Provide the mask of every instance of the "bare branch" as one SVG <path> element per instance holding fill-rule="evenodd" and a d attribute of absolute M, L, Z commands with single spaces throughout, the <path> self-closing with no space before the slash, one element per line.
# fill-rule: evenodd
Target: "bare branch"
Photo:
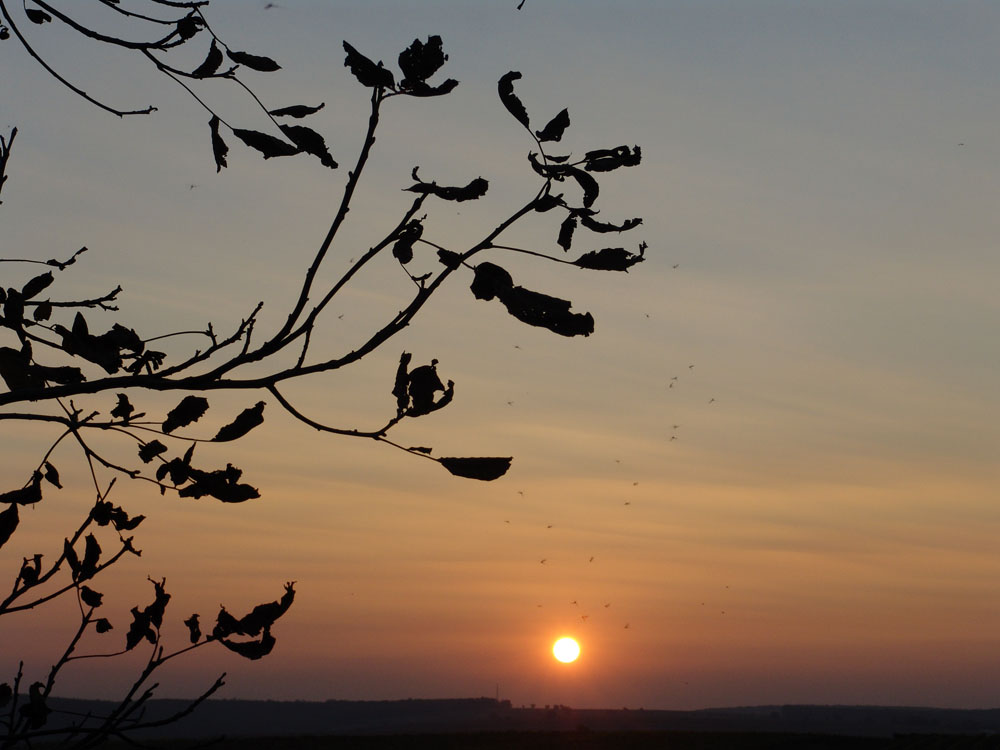
<path fill-rule="evenodd" d="M 23 35 L 18 27 L 13 21 L 11 15 L 6 7 L 4 0 L 0 0 L 0 11 L 6 19 L 9 26 L 30 56 L 36 60 L 52 76 L 70 90 L 101 109 L 120 117 L 139 114 L 149 114 L 157 109 L 153 105 L 141 110 L 122 110 L 116 109 L 92 97 L 84 91 L 71 83 L 50 66 L 34 49 Z"/>
<path fill-rule="evenodd" d="M 159 48 L 177 34 L 176 30 L 172 31 L 167 36 L 151 42 L 132 42 L 116 37 L 102 34 L 76 21 L 71 17 L 57 9 L 44 0 L 31 0 L 36 4 L 54 17 L 59 19 L 68 26 L 82 35 L 99 42 L 132 50 L 143 50 Z"/>
<path fill-rule="evenodd" d="M 282 328 L 266 343 L 250 356 L 250 361 L 257 360 L 282 347 L 287 334 L 291 331 L 306 305 L 314 279 L 340 227 L 347 215 L 352 198 L 375 141 L 375 132 L 379 123 L 380 107 L 384 95 L 381 89 L 377 88 L 372 92 L 370 113 L 367 130 L 361 151 L 354 168 L 349 175 L 339 207 L 330 228 L 305 276 L 298 299 Z"/>

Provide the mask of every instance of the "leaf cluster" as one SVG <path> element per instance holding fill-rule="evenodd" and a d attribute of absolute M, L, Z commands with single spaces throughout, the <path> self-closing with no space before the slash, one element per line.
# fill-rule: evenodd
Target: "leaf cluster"
<path fill-rule="evenodd" d="M 0 739 L 5 747 L 62 736 L 79 748 L 96 747 L 110 737 L 126 739 L 132 732 L 178 719 L 223 686 L 222 676 L 196 700 L 170 717 L 150 722 L 142 719 L 142 706 L 153 696 L 157 684 L 149 682 L 158 669 L 173 658 L 216 641 L 244 658 L 257 660 L 273 650 L 276 640 L 272 631 L 277 620 L 288 611 L 294 598 L 293 583 L 286 584 L 284 595 L 277 601 L 257 605 L 245 616 L 236 620 L 222 607 L 213 633 L 201 634 L 196 613 L 183 622 L 188 626 L 191 643 L 167 654 L 162 642 L 162 631 L 171 597 L 166 588 L 166 580 L 149 579 L 154 588 L 152 602 L 132 607 L 122 650 L 109 653 L 78 653 L 88 631 L 103 636 L 115 629 L 110 619 L 96 615 L 97 609 L 108 608 L 103 594 L 88 584 L 127 553 L 141 554 L 121 532 L 134 530 L 145 517 L 131 516 L 122 508 L 107 500 L 107 491 L 96 502 L 76 532 L 64 540 L 61 554 L 46 566 L 43 553 L 24 559 L 10 595 L 0 601 L 0 616 L 40 607 L 61 596 L 75 593 L 80 605 L 80 623 L 59 660 L 53 665 L 46 680 L 34 682 L 23 690 L 23 663 L 12 681 L 0 683 Z M 148 661 L 118 706 L 102 716 L 88 715 L 51 729 L 49 720 L 52 711 L 48 703 L 58 675 L 70 662 L 97 657 L 115 656 L 136 650 L 143 642 L 152 646 Z M 105 554 L 95 533 L 87 531 L 97 526 L 117 533 L 120 547 L 114 554 Z M 17 504 L 13 503 L 0 516 L 0 525 L 4 525 L 12 510 L 16 520 Z M 44 593 L 43 584 L 56 585 L 55 592 Z M 66 572 L 66 583 L 57 583 L 61 572 Z"/>

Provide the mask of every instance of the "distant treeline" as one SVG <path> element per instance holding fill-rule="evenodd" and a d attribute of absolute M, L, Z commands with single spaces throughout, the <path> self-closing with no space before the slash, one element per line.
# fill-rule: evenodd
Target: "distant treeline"
<path fill-rule="evenodd" d="M 983 745 L 965 744 L 978 738 L 967 736 L 960 747 L 1000 747 L 1000 709 L 968 710 L 909 707 L 832 706 L 787 705 L 677 711 L 612 709 L 576 709 L 565 706 L 522 708 L 489 698 L 462 699 L 378 701 L 271 701 L 209 700 L 191 715 L 146 737 L 196 738 L 227 737 L 297 737 L 339 735 L 343 736 L 469 734 L 481 735 L 475 747 L 491 748 L 488 738 L 498 733 L 506 734 L 509 747 L 527 750 L 535 746 L 519 741 L 512 746 L 510 733 L 591 733 L 597 735 L 652 733 L 698 733 L 707 743 L 709 734 L 726 733 L 732 742 L 734 733 L 820 735 L 862 738 L 890 738 L 901 743 L 906 735 L 919 735 L 928 750 L 952 745 L 935 745 L 931 735 L 982 735 Z M 52 721 L 64 710 L 67 716 L 101 712 L 108 708 L 103 702 L 54 698 Z M 147 718 L 171 714 L 186 701 L 153 700 L 147 710 Z M 915 748 L 919 746 L 878 743 L 869 747 Z M 843 746 L 808 743 L 797 745 L 804 748 Z M 785 737 L 780 747 L 791 747 L 792 737 Z M 632 743 L 613 747 L 652 747 Z M 348 747 L 334 743 L 315 747 Z M 584 743 L 573 747 L 606 747 Z M 688 747 L 671 741 L 670 747 Z M 387 747 L 376 742 L 371 748 Z M 717 745 L 696 745 L 701 749 Z"/>

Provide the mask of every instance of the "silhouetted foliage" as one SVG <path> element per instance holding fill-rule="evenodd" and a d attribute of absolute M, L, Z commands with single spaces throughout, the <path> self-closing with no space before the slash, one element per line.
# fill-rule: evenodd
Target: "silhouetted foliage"
<path fill-rule="evenodd" d="M 574 261 L 574 265 L 584 268 L 596 270 L 603 270 L 626 271 L 632 266 L 644 260 L 644 252 L 647 247 L 644 243 L 640 245 L 638 254 L 631 253 L 622 248 L 605 248 L 595 251 L 587 252 Z"/>
<path fill-rule="evenodd" d="M 570 121 L 567 109 L 563 109 L 540 131 L 536 131 L 536 135 L 539 141 L 544 142 L 556 142 L 560 141 L 565 130 L 570 125 Z"/>
<path fill-rule="evenodd" d="M 468 200 L 473 200 L 483 196 L 487 192 L 488 182 L 481 177 L 477 177 L 464 187 L 442 187 L 433 182 L 429 183 L 420 182 L 408 188 L 407 191 L 433 195 L 444 200 L 460 202 Z M 416 180 L 416 169 L 414 169 L 414 177 Z"/>
<path fill-rule="evenodd" d="M 236 440 L 242 437 L 255 427 L 263 423 L 263 410 L 266 402 L 261 401 L 244 410 L 230 423 L 220 428 L 218 432 L 213 439 L 214 442 L 223 442 Z"/>
<path fill-rule="evenodd" d="M 572 302 L 518 285 L 509 271 L 494 261 L 511 252 L 596 271 L 625 271 L 644 259 L 645 243 L 634 254 L 618 246 L 587 251 L 575 260 L 499 243 L 502 235 L 526 216 L 551 214 L 553 246 L 569 250 L 582 230 L 598 233 L 630 231 L 642 220 L 597 220 L 598 174 L 640 163 L 640 148 L 623 146 L 586 151 L 582 158 L 546 153 L 546 144 L 562 142 L 571 122 L 564 108 L 539 130 L 532 131 L 527 108 L 513 90 L 520 73 L 511 70 L 498 80 L 499 101 L 531 137 L 526 166 L 539 178 L 536 192 L 469 247 L 449 248 L 431 239 L 423 209 L 429 198 L 458 202 L 484 198 L 490 185 L 482 175 L 454 187 L 420 179 L 414 166 L 409 186 L 401 174 L 400 189 L 414 194 L 410 205 L 375 246 L 355 260 L 336 281 L 321 281 L 320 269 L 348 211 L 372 149 L 384 102 L 391 97 L 442 97 L 459 85 L 455 78 L 433 80 L 448 61 L 441 37 L 434 34 L 395 53 L 400 75 L 343 41 L 345 67 L 369 93 L 368 128 L 325 238 L 317 248 L 283 324 L 263 338 L 256 336 L 260 303 L 225 335 L 209 324 L 197 333 L 207 343 L 178 358 L 148 347 L 157 338 L 193 335 L 187 330 L 150 338 L 123 321 L 106 329 L 88 322 L 89 312 L 116 313 L 121 287 L 83 300 L 64 294 L 63 276 L 88 248 L 82 247 L 66 259 L 1 258 L 0 262 L 45 265 L 46 271 L 0 284 L 0 377 L 8 389 L 0 395 L 0 421 L 42 423 L 52 427 L 56 436 L 35 465 L 27 467 L 18 487 L 8 485 L 0 495 L 0 546 L 7 545 L 24 520 L 18 506 L 33 505 L 63 486 L 53 453 L 65 438 L 77 446 L 92 478 L 95 500 L 79 527 L 52 550 L 18 560 L 10 594 L 0 600 L 0 616 L 40 607 L 61 596 L 76 597 L 81 620 L 46 680 L 25 686 L 23 663 L 12 681 L 0 683 L 0 747 L 55 738 L 47 728 L 48 700 L 63 666 L 91 655 L 75 652 L 89 630 L 121 645 L 106 657 L 146 648 L 150 657 L 118 707 L 105 716 L 83 718 L 63 734 L 72 747 L 87 748 L 151 725 L 142 719 L 142 707 L 154 693 L 151 677 L 167 660 L 214 642 L 250 660 L 260 659 L 274 649 L 276 623 L 294 602 L 295 590 L 288 582 L 280 599 L 256 606 L 239 619 L 223 607 L 207 635 L 196 612 L 184 620 L 190 642 L 169 653 L 160 635 L 171 597 L 163 580 L 153 580 L 153 601 L 131 607 L 129 618 L 114 612 L 96 618 L 95 609 L 108 610 L 99 582 L 102 572 L 128 555 L 139 556 L 130 534 L 145 520 L 108 500 L 118 477 L 143 481 L 180 497 L 242 504 L 261 495 L 239 467 L 199 468 L 192 464 L 198 442 L 235 442 L 264 423 L 265 393 L 294 419 L 320 432 L 371 440 L 440 465 L 453 476 L 484 481 L 498 480 L 510 470 L 512 457 L 435 457 L 431 446 L 401 446 L 388 435 L 405 418 L 424 418 L 451 404 L 457 387 L 439 376 L 437 358 L 411 368 L 412 353 L 401 353 L 381 426 L 365 430 L 321 423 L 283 394 L 286 381 L 338 371 L 385 346 L 411 323 L 437 289 L 456 274 L 468 279 L 475 299 L 499 302 L 516 320 L 565 336 L 587 336 L 595 330 L 591 313 L 572 311 Z M 207 0 L 148 0 L 142 14 L 119 6 L 118 0 L 101 0 L 109 11 L 150 23 L 146 40 L 122 39 L 94 28 L 46 0 L 34 0 L 17 15 L 0 0 L 0 41 L 15 40 L 59 82 L 94 105 L 119 116 L 153 113 L 153 106 L 129 110 L 110 106 L 69 82 L 33 47 L 32 38 L 60 24 L 92 42 L 130 51 L 185 88 L 208 111 L 211 157 L 218 171 L 229 166 L 229 134 L 266 159 L 307 153 L 329 169 L 338 167 L 322 135 L 310 126 L 280 123 L 275 118 L 307 119 L 325 106 L 294 104 L 268 109 L 238 75 L 274 72 L 281 66 L 269 56 L 231 49 L 206 21 Z M 388 251 L 416 287 L 389 324 L 365 333 L 361 344 L 345 354 L 311 356 L 310 345 L 323 313 L 366 264 Z M 251 96 L 271 132 L 229 123 L 187 87 L 187 79 L 214 79 L 235 84 Z M 217 391 L 256 392 L 250 404 L 212 434 L 198 425 L 210 408 L 208 396 Z M 135 406 L 149 391 L 186 393 L 167 413 Z M 0 191 L 4 190 L 16 128 L 0 140 Z M 105 457 L 104 441 L 127 443 L 133 458 L 124 465 Z M 177 48 L 186 48 L 201 61 L 193 68 L 173 65 Z M 223 685 L 221 677 L 172 720 L 187 713 Z M 417 277 L 408 269 L 420 259 L 431 259 L 434 270 Z M 85 409 L 75 402 L 94 399 Z"/>
<path fill-rule="evenodd" d="M 456 476 L 488 481 L 496 479 L 504 475 L 509 468 L 512 461 L 512 457 L 491 457 L 469 458 L 444 457 L 438 460 L 449 472 Z"/>

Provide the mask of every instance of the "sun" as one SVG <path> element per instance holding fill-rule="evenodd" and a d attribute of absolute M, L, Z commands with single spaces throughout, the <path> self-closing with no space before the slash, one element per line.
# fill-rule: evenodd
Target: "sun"
<path fill-rule="evenodd" d="M 573 662 L 579 657 L 580 651 L 580 645 L 572 638 L 568 637 L 564 637 L 557 640 L 554 644 L 552 649 L 554 657 L 559 661 L 565 663 L 569 663 Z"/>

